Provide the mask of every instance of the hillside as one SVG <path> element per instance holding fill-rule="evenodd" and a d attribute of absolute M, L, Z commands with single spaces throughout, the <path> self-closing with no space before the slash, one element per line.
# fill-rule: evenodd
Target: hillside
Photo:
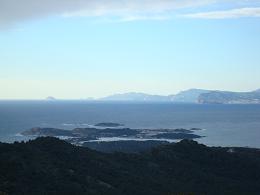
<path fill-rule="evenodd" d="M 260 104 L 260 93 L 258 89 L 257 91 L 249 92 L 233 92 L 217 91 L 213 91 L 206 93 L 201 94 L 198 99 L 199 104 L 200 103 L 207 104 Z"/>
<path fill-rule="evenodd" d="M 181 139 L 198 139 L 204 136 L 198 135 L 197 136 L 196 132 L 201 130 L 200 128 L 182 129 L 183 128 L 177 129 L 134 129 L 122 127 L 108 128 L 104 127 L 100 128 L 76 128 L 71 130 L 67 130 L 54 128 L 41 128 L 37 127 L 24 131 L 20 133 L 28 139 L 39 137 L 47 137 L 45 136 L 56 137 L 65 140 L 70 143 L 80 146 L 85 146 L 96 149 L 102 151 L 124 151 L 123 148 L 127 151 L 134 149 L 133 152 L 138 148 L 142 149 L 151 147 L 154 145 L 158 145 L 161 141 L 174 142 Z M 102 140 L 109 140 L 111 143 L 102 142 Z M 99 123 L 102 125 L 107 124 L 111 125 L 111 123 Z M 110 141 L 118 141 L 120 140 L 123 142 L 117 142 L 113 143 Z M 133 141 L 137 141 L 142 142 L 142 144 Z M 154 142 L 145 142 L 149 140 Z"/>
<path fill-rule="evenodd" d="M 256 149 L 238 148 L 213 148 L 202 145 L 190 140 L 184 140 L 176 144 L 165 145 L 155 148 L 148 152 L 137 154 L 115 153 L 107 154 L 99 152 L 82 147 L 75 146 L 56 138 L 46 137 L 23 143 L 8 144 L 0 143 L 0 194 L 79 194 L 98 195 L 106 194 L 117 195 L 122 194 L 127 195 L 150 194 L 148 195 L 175 194 L 260 194 L 260 151 Z"/>
<path fill-rule="evenodd" d="M 98 100 L 107 101 L 128 101 L 147 102 L 166 102 L 185 103 L 197 103 L 198 98 L 202 93 L 206 93 L 210 91 L 209 90 L 197 89 L 191 89 L 183 91 L 175 95 L 161 96 L 163 95 L 153 95 L 142 93 L 136 93 L 136 92 L 117 94 L 111 95 L 100 99 Z"/>
<path fill-rule="evenodd" d="M 153 95 L 142 93 L 131 92 L 129 93 L 116 94 L 101 98 L 98 100 L 107 101 L 149 101 L 153 102 L 162 101 L 169 101 L 169 98 L 167 96 Z"/>
<path fill-rule="evenodd" d="M 172 102 L 183 103 L 198 103 L 198 99 L 200 95 L 206 93 L 210 92 L 210 90 L 196 89 L 191 89 L 183 91 L 182 91 L 179 93 L 175 95 L 173 95 L 171 96 L 171 100 Z"/>
<path fill-rule="evenodd" d="M 136 93 L 132 92 L 132 93 L 117 94 L 98 99 L 104 101 L 130 101 L 135 102 L 133 101 L 142 102 L 161 102 L 184 103 L 190 103 L 213 104 L 260 104 L 260 90 L 258 90 L 247 92 L 240 92 L 224 91 L 214 90 L 194 89 L 190 89 L 188 90 L 182 91 L 174 95 L 163 96 L 155 95 L 151 95 L 143 93 Z"/>

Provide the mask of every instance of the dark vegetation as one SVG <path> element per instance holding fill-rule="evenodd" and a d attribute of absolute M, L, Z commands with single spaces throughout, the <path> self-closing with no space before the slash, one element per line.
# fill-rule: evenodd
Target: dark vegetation
<path fill-rule="evenodd" d="M 46 137 L 23 143 L 16 143 L 12 144 L 0 143 L 0 194 L 24 194 L 28 195 L 47 194 L 58 194 L 117 195 L 146 195 L 209 194 L 260 195 L 260 151 L 256 149 L 240 148 L 225 148 L 207 147 L 191 140 L 184 140 L 176 144 L 163 145 L 146 152 L 137 154 L 117 153 L 102 153 L 87 148 L 75 146 L 56 138 Z"/>
<path fill-rule="evenodd" d="M 108 122 L 105 122 L 101 123 L 95 124 L 95 126 L 100 127 L 116 127 L 125 126 L 123 124 L 115 123 Z"/>
<path fill-rule="evenodd" d="M 22 131 L 22 135 L 27 136 L 65 136 L 79 138 L 83 138 L 87 140 L 95 140 L 101 137 L 108 137 L 129 136 L 133 136 L 138 134 L 139 132 L 138 130 L 126 128 L 116 128 L 118 129 L 112 128 L 99 129 L 95 128 L 76 128 L 72 130 L 66 130 L 54 128 L 41 128 L 37 127 L 23 132 Z"/>
<path fill-rule="evenodd" d="M 138 141 L 128 140 L 126 141 L 119 141 L 99 142 L 86 142 L 83 144 L 82 145 L 83 147 L 87 147 L 95 150 L 108 153 L 119 152 L 132 153 L 136 153 L 143 152 L 149 150 L 154 147 L 156 147 L 165 144 L 169 144 L 169 142 L 163 141 L 155 141 L 151 140 L 147 141 Z"/>
<path fill-rule="evenodd" d="M 194 131 L 200 130 L 194 127 L 193 130 L 185 129 L 142 129 L 120 128 L 115 128 L 109 127 L 100 129 L 98 128 L 76 128 L 72 130 L 66 130 L 54 128 L 41 128 L 38 127 L 22 132 L 22 135 L 27 136 L 48 136 L 57 137 L 66 136 L 67 138 L 66 140 L 79 146 L 81 142 L 93 140 L 97 140 L 101 138 L 106 138 L 117 137 L 133 139 L 173 139 L 171 140 L 178 139 L 190 139 L 201 138 L 201 136 L 194 134 Z M 115 126 L 116 124 L 111 123 Z M 104 123 L 99 123 L 102 124 Z"/>
<path fill-rule="evenodd" d="M 160 134 L 159 134 L 152 136 L 153 138 L 162 139 L 190 139 L 201 138 L 201 136 L 189 133 L 162 133 Z"/>

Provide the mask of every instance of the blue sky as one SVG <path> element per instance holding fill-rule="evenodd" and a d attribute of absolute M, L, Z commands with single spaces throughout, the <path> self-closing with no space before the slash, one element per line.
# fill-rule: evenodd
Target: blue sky
<path fill-rule="evenodd" d="M 166 95 L 190 88 L 198 88 L 241 91 L 248 91 L 260 88 L 260 1 L 202 0 L 189 1 L 167 0 L 157 1 L 153 0 L 127 1 L 101 1 L 68 0 L 53 2 L 49 0 L 43 1 L 23 0 L 23 6 L 19 0 L 0 0 L 0 99 L 40 99 L 50 96 L 65 99 L 76 99 L 90 97 L 100 97 L 115 93 L 120 93 L 132 91 Z"/>

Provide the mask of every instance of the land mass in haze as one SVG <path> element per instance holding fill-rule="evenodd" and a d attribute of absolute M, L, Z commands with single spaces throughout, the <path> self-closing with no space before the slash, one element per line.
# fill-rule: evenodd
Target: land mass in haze
<path fill-rule="evenodd" d="M 55 101 L 57 99 L 55 97 L 49 96 L 45 99 L 48 101 Z"/>
<path fill-rule="evenodd" d="M 145 195 L 180 194 L 187 195 L 192 194 L 196 195 L 202 194 L 215 195 L 219 194 L 238 195 L 259 195 L 260 191 L 260 151 L 256 149 L 242 148 L 232 148 L 208 147 L 191 140 L 184 140 L 178 143 L 162 145 L 145 152 L 135 154 L 121 153 L 102 153 L 87 148 L 75 146 L 56 138 L 48 137 L 43 138 L 38 138 L 32 141 L 12 144 L 0 143 L 0 194 L 8 194 L 12 195 L 25 194 L 29 195 L 46 194 L 77 194 L 100 195 Z"/>
<path fill-rule="evenodd" d="M 190 90 L 183 91 L 175 95 L 161 96 L 163 95 L 151 95 L 143 93 L 139 93 L 133 92 L 129 93 L 117 94 L 98 99 L 96 100 L 107 101 L 120 101 L 143 102 L 162 102 L 183 103 L 187 103 L 210 104 L 260 104 L 260 90 L 257 90 L 249 92 L 236 92 L 224 91 L 214 90 L 194 89 L 188 89 Z"/>
<path fill-rule="evenodd" d="M 257 91 L 247 92 L 238 92 L 218 91 L 211 91 L 207 93 L 203 93 L 198 97 L 198 101 L 199 103 L 208 104 L 260 104 L 260 90 L 255 90 Z"/>

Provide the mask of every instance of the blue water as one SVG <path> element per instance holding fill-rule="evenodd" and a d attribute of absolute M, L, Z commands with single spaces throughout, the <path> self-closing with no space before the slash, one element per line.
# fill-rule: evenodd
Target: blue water
<path fill-rule="evenodd" d="M 125 124 L 127 127 L 136 128 L 192 128 L 194 127 L 206 129 L 197 133 L 207 137 L 198 139 L 199 142 L 213 146 L 244 146 L 260 148 L 260 105 L 207 105 L 152 103 L 147 104 L 135 103 L 112 103 L 73 101 L 61 101 L 57 102 L 45 101 L 0 101 L 0 141 L 9 142 L 21 139 L 17 134 L 27 129 L 34 127 L 57 127 L 65 129 L 71 129 L 77 127 L 82 127 L 95 124 L 101 122 L 113 122 Z"/>

